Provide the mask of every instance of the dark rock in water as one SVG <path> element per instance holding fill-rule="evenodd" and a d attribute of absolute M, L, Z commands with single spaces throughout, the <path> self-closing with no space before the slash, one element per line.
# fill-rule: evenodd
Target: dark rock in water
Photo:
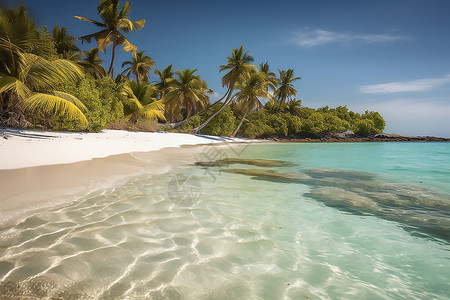
<path fill-rule="evenodd" d="M 242 164 L 259 166 L 264 167 L 284 167 L 296 165 L 291 162 L 278 160 L 256 159 L 231 158 L 225 158 L 216 161 L 208 162 L 197 162 L 194 164 L 201 166 L 209 167 L 222 166 L 233 164 Z"/>
<path fill-rule="evenodd" d="M 272 170 L 258 169 L 226 169 L 221 171 L 227 172 L 246 175 L 256 177 L 270 179 L 282 179 L 288 181 L 302 182 L 313 179 L 311 177 L 305 174 L 296 173 L 292 172 L 280 172 Z"/>

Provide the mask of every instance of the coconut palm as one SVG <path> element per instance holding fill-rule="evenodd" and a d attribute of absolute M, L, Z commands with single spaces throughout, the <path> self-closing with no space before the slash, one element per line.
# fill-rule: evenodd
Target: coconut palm
<path fill-rule="evenodd" d="M 28 18 L 24 6 L 17 9 L 0 10 L 0 51 L 2 55 L 0 59 L 0 87 L 1 109 L 10 114 L 10 108 L 20 110 L 23 105 L 24 110 L 35 111 L 48 111 L 64 114 L 70 119 L 78 120 L 85 126 L 88 122 L 82 111 L 87 110 L 81 101 L 71 95 L 58 91 L 58 87 L 67 82 L 81 78 L 84 74 L 80 68 L 73 62 L 61 59 L 48 61 L 41 57 L 28 52 L 36 49 L 39 44 L 39 34 L 33 22 Z M 8 116 L 5 123 L 21 125 L 19 121 L 10 119 L 15 117 Z"/>
<path fill-rule="evenodd" d="M 232 98 L 235 103 L 237 108 L 242 114 L 242 118 L 238 125 L 230 137 L 234 137 L 240 128 L 244 121 L 248 113 L 254 110 L 261 109 L 263 106 L 259 98 L 266 98 L 268 95 L 268 83 L 267 74 L 262 72 L 255 72 L 245 77 L 243 81 L 236 83 L 236 89 L 240 90 Z"/>
<path fill-rule="evenodd" d="M 35 23 L 30 20 L 27 15 L 27 9 L 23 6 L 21 6 L 16 9 L 8 9 L 4 8 L 0 9 L 0 73 L 7 74 L 13 72 L 17 69 L 17 63 L 19 60 L 20 53 L 26 52 L 29 53 L 35 53 L 36 49 L 45 48 L 46 46 L 40 35 Z"/>
<path fill-rule="evenodd" d="M 232 55 L 226 58 L 228 61 L 226 65 L 220 66 L 219 72 L 228 71 L 222 78 L 222 86 L 227 86 L 227 91 L 224 96 L 220 99 L 218 101 L 225 99 L 222 107 L 213 114 L 202 124 L 198 127 L 192 130 L 196 133 L 206 126 L 211 120 L 221 112 L 230 101 L 233 92 L 235 88 L 235 84 L 244 76 L 248 75 L 255 70 L 255 66 L 249 64 L 254 60 L 253 57 L 248 54 L 250 51 L 244 51 L 243 44 L 237 49 L 232 49 Z"/>
<path fill-rule="evenodd" d="M 258 66 L 258 70 L 266 75 L 266 80 L 268 92 L 268 95 L 269 101 L 274 101 L 273 92 L 275 91 L 278 84 L 278 79 L 276 78 L 276 74 L 270 71 L 270 67 L 267 61 L 266 63 L 262 63 Z M 269 93 L 269 87 L 272 91 L 272 93 Z"/>
<path fill-rule="evenodd" d="M 198 71 L 196 70 L 185 69 L 182 71 L 175 70 L 177 77 L 172 83 L 172 90 L 167 93 L 162 100 L 166 103 L 166 114 L 170 121 L 176 121 L 180 115 L 182 111 L 186 119 L 193 115 L 199 110 L 205 107 L 209 104 L 209 96 L 206 94 L 210 94 L 213 92 L 208 89 L 207 83 L 201 79 L 199 75 L 193 74 Z"/>
<path fill-rule="evenodd" d="M 134 23 L 128 19 L 130 14 L 130 2 L 125 2 L 125 3 L 119 12 L 120 0 L 101 0 L 97 10 L 103 22 L 104 23 L 78 16 L 74 16 L 75 18 L 92 23 L 97 26 L 103 29 L 95 33 L 83 36 L 79 38 L 80 40 L 90 42 L 93 37 L 97 41 L 99 51 L 105 51 L 107 46 L 113 45 L 111 64 L 108 71 L 108 74 L 112 75 L 116 47 L 119 45 L 123 45 L 123 50 L 128 52 L 130 51 L 134 53 L 137 51 L 137 47 L 129 42 L 121 32 L 127 33 L 134 30 L 139 30 L 143 28 L 145 24 L 145 20 L 143 19 Z"/>
<path fill-rule="evenodd" d="M 172 72 L 172 63 L 162 70 L 163 71 L 155 70 L 154 72 L 159 78 L 159 80 L 154 82 L 156 87 L 158 87 L 159 91 L 160 91 L 159 94 L 160 98 L 163 98 L 169 91 L 173 89 L 173 83 L 175 79 L 173 78 L 174 72 Z"/>
<path fill-rule="evenodd" d="M 121 93 L 129 109 L 129 113 L 126 117 L 129 121 L 135 123 L 141 118 L 160 120 L 165 121 L 164 110 L 165 106 L 162 100 L 157 100 L 154 96 L 157 92 L 157 88 L 153 86 L 146 82 L 141 82 L 129 81 L 123 84 Z"/>
<path fill-rule="evenodd" d="M 79 60 L 79 55 L 80 50 L 75 44 L 75 39 L 72 34 L 67 34 L 67 27 L 60 28 L 59 26 L 55 25 L 52 32 L 52 36 L 54 41 L 57 53 L 60 54 L 61 58 L 73 60 Z"/>
<path fill-rule="evenodd" d="M 107 76 L 107 72 L 106 69 L 101 64 L 105 61 L 99 58 L 99 49 L 97 48 L 93 48 L 89 51 L 86 50 L 82 52 L 83 57 L 84 55 L 84 60 L 77 63 L 80 65 L 84 68 L 85 73 L 87 73 L 94 77 L 95 79 L 99 79 Z"/>
<path fill-rule="evenodd" d="M 275 89 L 274 96 L 278 105 L 285 104 L 287 99 L 291 99 L 292 96 L 296 96 L 297 92 L 297 90 L 293 88 L 293 83 L 296 81 L 302 79 L 299 77 L 294 77 L 294 70 L 292 69 L 284 70 L 280 70 L 278 69 L 280 77 L 279 80 L 279 86 L 276 91 Z"/>
<path fill-rule="evenodd" d="M 288 112 L 293 115 L 297 115 L 298 116 L 300 114 L 302 106 L 301 101 L 301 100 L 292 99 L 289 103 L 286 104 L 286 108 L 287 112 Z"/>
<path fill-rule="evenodd" d="M 156 65 L 154 61 L 152 60 L 150 56 L 144 55 L 145 50 L 139 52 L 131 54 L 133 55 L 132 61 L 125 61 L 122 65 L 122 69 L 124 66 L 131 65 L 127 68 L 121 73 L 128 77 L 130 76 L 130 72 L 134 74 L 137 82 L 142 82 L 140 81 L 148 82 L 149 74 L 151 67 Z"/>

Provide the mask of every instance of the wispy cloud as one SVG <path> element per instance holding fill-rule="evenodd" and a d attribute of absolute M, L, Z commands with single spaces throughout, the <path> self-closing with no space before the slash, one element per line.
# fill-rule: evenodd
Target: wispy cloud
<path fill-rule="evenodd" d="M 323 30 L 321 29 L 304 29 L 295 32 L 290 40 L 293 43 L 299 46 L 309 48 L 323 45 L 327 44 L 334 43 L 346 44 L 354 42 L 360 42 L 368 44 L 393 42 L 405 40 L 412 40 L 412 38 L 407 36 L 397 35 L 393 35 L 388 33 L 376 34 L 363 34 L 341 33 Z"/>
<path fill-rule="evenodd" d="M 443 85 L 450 83 L 450 73 L 448 75 L 442 78 L 429 78 L 417 80 L 409 81 L 402 81 L 370 85 L 365 85 L 360 87 L 360 92 L 368 94 L 383 94 L 388 93 L 411 92 L 419 92 L 428 91 Z"/>

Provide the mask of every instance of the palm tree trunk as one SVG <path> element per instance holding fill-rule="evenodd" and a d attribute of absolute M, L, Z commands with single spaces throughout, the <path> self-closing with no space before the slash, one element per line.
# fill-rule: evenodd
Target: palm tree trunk
<path fill-rule="evenodd" d="M 226 97 L 227 97 L 228 100 L 228 95 L 231 94 L 232 90 L 228 89 L 224 96 L 214 103 L 215 104 L 210 105 L 206 108 L 200 112 L 188 117 L 188 118 L 179 122 L 177 122 L 174 124 L 174 128 L 176 128 L 182 125 L 188 121 L 191 117 L 196 115 L 200 115 L 210 108 L 217 104 L 218 103 Z M 203 125 L 202 129 L 204 127 Z M 201 129 L 200 127 L 199 131 Z M 198 127 L 199 128 L 201 125 Z M 195 128 L 194 131 L 196 130 Z M 196 133 L 198 132 L 197 130 Z"/>
<path fill-rule="evenodd" d="M 235 137 L 235 136 L 239 130 L 244 121 L 246 116 L 247 116 L 247 113 L 245 113 L 237 127 L 231 135 L 230 137 Z"/>
<path fill-rule="evenodd" d="M 227 99 L 223 104 L 221 108 L 211 116 L 202 124 L 196 128 L 193 129 L 194 133 L 197 133 L 202 129 L 215 117 L 224 109 L 229 102 L 229 101 L 228 97 Z"/>
<path fill-rule="evenodd" d="M 108 71 L 108 75 L 112 76 L 113 65 L 114 63 L 115 57 L 115 53 L 116 45 L 114 42 L 113 47 L 112 54 L 112 58 L 110 67 Z"/>
<path fill-rule="evenodd" d="M 234 82 L 233 82 L 231 83 L 230 83 L 228 91 L 226 94 L 227 96 L 225 101 L 219 110 L 216 112 L 211 116 L 202 124 L 196 128 L 193 129 L 193 133 L 197 133 L 202 129 L 216 116 L 222 111 L 229 102 L 231 98 L 231 95 L 233 91 L 234 87 Z"/>

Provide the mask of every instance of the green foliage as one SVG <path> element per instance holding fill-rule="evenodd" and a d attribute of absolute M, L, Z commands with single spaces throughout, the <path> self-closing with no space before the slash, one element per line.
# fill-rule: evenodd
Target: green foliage
<path fill-rule="evenodd" d="M 64 85 L 64 91 L 73 95 L 83 102 L 83 103 L 88 109 L 86 116 L 89 122 L 88 130 L 92 132 L 97 132 L 101 130 L 109 123 L 117 121 L 123 118 L 123 106 L 120 100 L 120 93 L 117 84 L 110 78 L 94 79 L 88 76 L 75 83 Z M 57 115 L 54 119 L 54 130 L 61 130 L 78 131 L 83 129 L 78 123 L 69 120 L 63 115 Z"/>
<path fill-rule="evenodd" d="M 372 133 L 377 133 L 376 129 L 372 120 L 366 119 L 361 119 L 356 121 L 353 129 L 354 133 L 355 133 L 359 135 L 365 136 Z"/>
<path fill-rule="evenodd" d="M 236 126 L 236 118 L 233 112 L 229 106 L 227 106 L 202 129 L 202 134 L 221 136 L 229 136 L 233 131 Z M 189 132 L 201 124 L 213 114 L 217 112 L 220 108 L 220 105 L 216 105 L 211 109 L 204 115 L 200 116 L 196 115 L 192 117 L 184 124 L 179 128 L 179 131 L 184 132 Z"/>
<path fill-rule="evenodd" d="M 339 106 L 335 108 L 324 107 L 316 109 L 301 107 L 299 101 L 293 100 L 288 104 L 270 103 L 266 103 L 264 111 L 250 113 L 238 134 L 242 136 L 252 138 L 274 136 L 284 137 L 289 135 L 298 134 L 301 136 L 318 136 L 343 132 L 349 129 L 353 131 L 358 135 L 365 136 L 382 132 L 386 123 L 379 113 L 375 112 L 366 112 L 361 115 L 348 110 L 346 106 Z"/>
<path fill-rule="evenodd" d="M 374 123 L 373 124 L 375 131 L 372 133 L 380 133 L 384 130 L 386 123 L 379 113 L 377 112 L 369 111 L 371 112 L 367 111 L 361 116 L 361 118 L 370 120 Z"/>

